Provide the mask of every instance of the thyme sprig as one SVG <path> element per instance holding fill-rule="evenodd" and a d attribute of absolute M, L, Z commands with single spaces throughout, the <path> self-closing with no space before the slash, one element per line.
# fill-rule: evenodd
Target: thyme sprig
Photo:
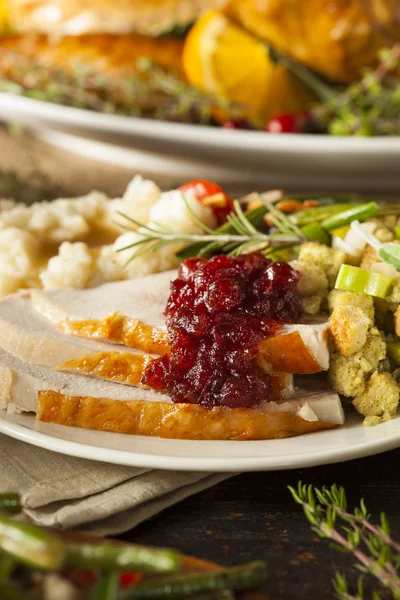
<path fill-rule="evenodd" d="M 400 68 L 400 42 L 391 47 L 383 49 L 378 53 L 379 63 L 375 69 L 366 69 L 362 78 L 357 82 L 346 87 L 333 85 L 324 80 L 317 74 L 306 66 L 299 63 L 290 57 L 270 48 L 270 55 L 274 61 L 283 65 L 309 88 L 321 103 L 311 110 L 312 121 L 310 124 L 311 130 L 327 132 L 333 135 L 386 136 L 400 135 L 400 89 L 398 75 Z"/>
<path fill-rule="evenodd" d="M 215 111 L 223 111 L 231 118 L 243 119 L 243 107 L 231 103 L 224 99 L 208 96 L 184 81 L 176 74 L 144 58 L 138 60 L 133 73 L 116 76 L 99 73 L 81 64 L 76 64 L 67 70 L 59 67 L 49 66 L 36 61 L 29 60 L 18 53 L 4 48 L 0 48 L 0 91 L 25 96 L 33 99 L 101 112 L 179 122 L 206 124 L 213 124 Z"/>
<path fill-rule="evenodd" d="M 128 263 L 145 253 L 156 251 L 168 245 L 182 244 L 196 247 L 189 256 L 207 256 L 217 253 L 225 253 L 231 256 L 256 250 L 265 251 L 296 246 L 304 242 L 306 238 L 299 228 L 283 213 L 275 208 L 272 202 L 259 195 L 261 206 L 251 211 L 244 212 L 238 199 L 233 202 L 234 210 L 227 216 L 227 223 L 216 229 L 211 229 L 196 214 L 190 205 L 189 199 L 182 194 L 182 199 L 189 214 L 201 232 L 197 234 L 186 234 L 155 222 L 146 225 L 131 217 L 119 212 L 117 214 L 125 221 L 134 225 L 134 229 L 123 222 L 117 224 L 126 231 L 134 231 L 138 239 L 130 244 L 119 249 L 118 252 L 133 250 Z M 273 231 L 266 233 L 255 226 L 268 210 L 273 217 L 275 226 Z"/>
<path fill-rule="evenodd" d="M 365 600 L 364 589 L 364 580 L 367 575 L 371 576 L 379 583 L 382 590 L 389 591 L 396 600 L 400 598 L 400 545 L 391 536 L 390 526 L 385 514 L 381 512 L 379 525 L 371 524 L 371 518 L 363 499 L 353 512 L 349 512 L 344 488 L 334 485 L 320 489 L 299 482 L 297 489 L 288 487 L 295 501 L 302 506 L 306 517 L 312 526 L 312 530 L 321 538 L 331 540 L 333 548 L 352 555 L 354 559 L 356 569 L 362 573 L 358 579 L 355 593 L 350 590 L 346 576 L 339 572 L 334 575 L 333 584 L 336 596 L 340 600 Z M 372 595 L 372 600 L 379 600 L 381 595 L 375 590 Z"/>

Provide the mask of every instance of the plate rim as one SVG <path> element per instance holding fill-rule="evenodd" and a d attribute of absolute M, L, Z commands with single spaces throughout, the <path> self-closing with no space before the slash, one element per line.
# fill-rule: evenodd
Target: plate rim
<path fill-rule="evenodd" d="M 34 99 L 5 92 L 0 92 L 0 117 L 3 109 L 8 109 L 41 119 L 45 122 L 50 121 L 84 127 L 89 130 L 109 132 L 127 135 L 137 135 L 143 138 L 165 140 L 180 142 L 213 145 L 216 149 L 235 145 L 247 150 L 273 151 L 277 153 L 285 153 L 289 151 L 293 154 L 302 153 L 305 149 L 311 154 L 327 150 L 334 155 L 351 152 L 366 155 L 381 152 L 394 157 L 400 152 L 400 136 L 355 137 L 305 134 L 277 134 L 253 131 L 232 130 L 208 126 L 155 120 L 137 117 L 130 117 L 87 110 Z M 218 137 L 214 134 L 218 130 Z"/>
<path fill-rule="evenodd" d="M 165 456 L 105 448 L 101 454 L 100 447 L 53 436 L 7 420 L 7 411 L 0 410 L 0 433 L 26 443 L 65 455 L 112 464 L 127 466 L 165 470 L 188 471 L 215 473 L 231 473 L 301 469 L 343 462 L 370 456 L 388 451 L 400 447 L 400 430 L 392 436 L 371 440 L 367 443 L 359 443 L 350 448 L 338 448 L 312 454 L 310 451 L 297 455 L 297 461 L 288 463 L 288 456 L 267 457 L 223 458 L 211 458 L 172 456 Z M 326 432 L 322 431 L 308 434 L 304 437 L 315 435 L 321 436 L 332 431 L 341 431 L 340 427 Z M 260 442 L 242 441 L 237 441 L 238 444 L 251 444 Z M 386 423 L 375 425 L 374 429 L 384 427 Z M 349 427 L 363 427 L 361 422 Z M 272 440 L 277 443 L 285 440 Z M 29 415 L 34 422 L 34 415 Z M 305 436 L 296 436 L 300 439 Z M 224 444 L 224 440 L 219 443 Z"/>

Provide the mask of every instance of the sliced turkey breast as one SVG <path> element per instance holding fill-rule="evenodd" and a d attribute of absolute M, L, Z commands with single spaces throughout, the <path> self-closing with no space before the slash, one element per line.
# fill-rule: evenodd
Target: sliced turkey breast
<path fill-rule="evenodd" d="M 90 396 L 94 398 L 107 398 L 114 401 L 127 401 L 170 402 L 169 398 L 164 394 L 156 392 L 149 388 L 124 386 L 109 381 L 85 377 L 80 375 L 60 372 L 22 360 L 12 354 L 0 349 L 0 392 L 1 408 L 5 408 L 10 405 L 21 411 L 31 411 L 36 412 L 38 395 L 39 391 L 50 390 L 72 396 Z"/>
<path fill-rule="evenodd" d="M 117 311 L 127 317 L 139 320 L 152 327 L 165 330 L 165 319 L 163 315 L 170 292 L 170 283 L 177 275 L 176 271 L 169 271 L 143 278 L 105 284 L 96 288 L 80 290 L 73 289 L 53 290 L 34 290 L 30 292 L 32 302 L 35 308 L 54 323 L 70 320 L 74 321 L 103 320 Z"/>
<path fill-rule="evenodd" d="M 197 404 L 178 404 L 162 402 L 125 402 L 94 398 L 88 396 L 72 397 L 65 394 L 51 391 L 40 391 L 38 395 L 38 419 L 42 421 L 105 431 L 179 439 L 214 440 L 254 440 L 282 438 L 330 428 L 343 422 L 343 414 L 338 395 L 331 392 L 324 399 L 320 398 L 322 410 L 327 417 L 336 420 L 329 423 L 318 419 L 318 409 L 319 401 L 309 403 L 306 396 L 283 404 L 267 403 L 258 409 L 244 408 L 232 409 L 220 406 L 209 409 Z"/>
<path fill-rule="evenodd" d="M 85 357 L 91 354 L 116 349 L 113 345 L 86 338 L 66 335 L 43 316 L 34 309 L 28 296 L 12 296 L 0 302 L 0 347 L 22 359 L 37 364 L 55 368 L 69 361 Z M 128 348 L 124 348 L 124 352 L 134 352 Z"/>
<path fill-rule="evenodd" d="M 23 361 L 0 349 L 0 407 L 12 410 L 37 412 L 37 418 L 44 421 L 66 425 L 141 435 L 148 435 L 184 439 L 268 439 L 300 434 L 327 428 L 343 423 L 344 418 L 339 396 L 332 392 L 323 391 L 318 395 L 303 392 L 291 400 L 280 403 L 268 402 L 256 409 L 233 409 L 218 407 L 209 410 L 199 405 L 187 404 L 174 404 L 168 396 L 150 389 L 133 386 L 125 386 L 95 378 L 88 378 L 76 374 L 59 372 Z"/>
<path fill-rule="evenodd" d="M 296 324 L 286 325 L 280 330 L 278 335 L 265 340 L 260 344 L 258 358 L 260 365 L 263 366 L 270 364 L 276 369 L 282 372 L 297 374 L 301 375 L 306 374 L 312 374 L 329 369 L 328 328 L 328 323 L 319 324 Z"/>

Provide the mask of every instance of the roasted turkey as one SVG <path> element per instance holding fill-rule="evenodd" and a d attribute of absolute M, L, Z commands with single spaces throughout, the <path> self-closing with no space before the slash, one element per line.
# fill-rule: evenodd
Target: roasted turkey
<path fill-rule="evenodd" d="M 377 61 L 377 50 L 388 43 L 383 30 L 392 26 L 400 7 L 399 0 L 236 0 L 228 0 L 225 10 L 235 20 L 247 29 L 271 44 L 279 50 L 288 54 L 303 64 L 307 65 L 333 81 L 346 83 L 358 79 L 363 68 Z"/>

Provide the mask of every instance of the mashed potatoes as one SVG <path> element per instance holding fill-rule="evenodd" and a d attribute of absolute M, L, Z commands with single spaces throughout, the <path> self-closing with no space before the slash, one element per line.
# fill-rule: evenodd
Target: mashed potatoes
<path fill-rule="evenodd" d="M 24 288 L 33 287 L 43 287 L 47 289 L 70 287 L 82 288 L 95 286 L 105 282 L 137 277 L 173 268 L 177 265 L 176 252 L 182 246 L 176 244 L 145 253 L 139 258 L 126 265 L 133 251 L 122 249 L 141 239 L 140 232 L 132 222 L 123 218 L 120 213 L 147 225 L 161 225 L 186 233 L 199 233 L 200 229 L 190 211 L 212 228 L 217 225 L 212 209 L 203 206 L 195 199 L 189 199 L 191 211 L 187 207 L 180 193 L 176 191 L 162 193 L 155 183 L 137 176 L 131 182 L 122 198 L 111 199 L 99 192 L 92 192 L 86 196 L 73 199 L 58 199 L 52 202 L 41 202 L 28 206 L 9 200 L 0 200 L 0 298 Z M 115 222 L 128 226 L 133 230 L 126 233 Z"/>

